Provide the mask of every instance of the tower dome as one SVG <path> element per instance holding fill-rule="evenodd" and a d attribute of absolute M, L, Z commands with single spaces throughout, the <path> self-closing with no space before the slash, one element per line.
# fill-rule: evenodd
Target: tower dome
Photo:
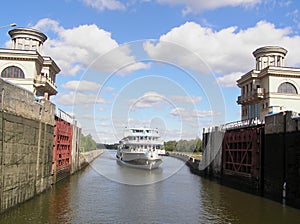
<path fill-rule="evenodd" d="M 281 47 L 275 46 L 267 46 L 256 49 L 253 53 L 253 54 L 256 59 L 256 70 L 261 70 L 269 66 L 282 67 L 284 66 L 284 58 L 287 52 L 287 50 Z"/>
<path fill-rule="evenodd" d="M 46 35 L 35 29 L 29 28 L 16 28 L 9 31 L 9 34 L 11 38 L 12 42 L 12 49 L 21 50 L 35 50 L 41 53 L 43 43 L 46 41 L 47 37 Z"/>

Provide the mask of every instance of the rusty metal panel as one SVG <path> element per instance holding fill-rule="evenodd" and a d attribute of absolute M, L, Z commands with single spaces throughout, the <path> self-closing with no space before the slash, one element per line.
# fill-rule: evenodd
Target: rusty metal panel
<path fill-rule="evenodd" d="M 223 141 L 223 170 L 225 174 L 237 175 L 242 176 L 249 177 L 260 178 L 260 171 L 261 165 L 260 160 L 261 156 L 260 154 L 262 147 L 262 140 L 263 126 L 259 126 L 255 127 L 244 128 L 231 130 L 226 131 Z"/>
<path fill-rule="evenodd" d="M 72 153 L 72 133 L 73 129 L 72 125 L 68 122 L 56 116 L 55 119 L 54 135 L 53 152 L 52 172 L 54 176 L 54 182 L 58 181 L 57 180 L 56 176 L 62 170 L 70 170 L 70 167 L 72 159 L 71 157 Z"/>

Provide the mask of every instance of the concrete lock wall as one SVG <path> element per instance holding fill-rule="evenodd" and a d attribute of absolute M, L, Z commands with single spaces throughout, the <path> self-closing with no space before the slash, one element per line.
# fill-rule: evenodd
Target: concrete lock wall
<path fill-rule="evenodd" d="M 265 124 L 259 124 L 228 129 L 225 132 L 218 127 L 210 128 L 203 131 L 202 145 L 203 151 L 202 159 L 198 164 L 195 160 L 190 166 L 194 173 L 219 180 L 223 184 L 228 185 L 243 191 L 261 195 L 300 209 L 300 114 L 290 111 L 286 111 L 279 113 L 270 115 L 265 117 Z M 198 167 L 193 166 L 197 163 Z"/>
<path fill-rule="evenodd" d="M 72 174 L 78 171 L 80 167 L 79 161 L 80 151 L 80 142 L 81 128 L 78 127 L 77 122 L 78 121 L 74 121 L 73 127 L 72 146 L 72 155 L 71 170 L 71 174 Z"/>
<path fill-rule="evenodd" d="M 295 207 L 300 208 L 300 135 L 299 116 L 294 117 L 294 112 L 288 111 L 277 114 L 267 116 L 265 120 L 265 138 L 264 169 L 264 195 L 268 197 Z"/>
<path fill-rule="evenodd" d="M 4 81 L 5 80 L 0 79 L 0 110 L 10 113 L 30 119 L 37 120 L 41 121 L 41 122 L 49 124 L 53 126 L 55 125 L 55 118 L 54 120 L 55 112 L 55 105 L 49 101 L 45 100 L 34 101 L 34 94 L 25 89 L 21 88 L 9 83 Z"/>
<path fill-rule="evenodd" d="M 201 162 L 199 164 L 199 170 L 203 175 L 207 175 L 215 178 L 219 178 L 221 174 L 222 170 L 222 143 L 225 131 L 224 131 L 219 127 L 217 126 L 203 133 L 203 139 L 202 143 L 203 153 Z"/>
<path fill-rule="evenodd" d="M 19 88 L 0 79 L 1 94 L 0 111 L 0 213 L 7 209 L 25 201 L 40 193 L 51 186 L 52 178 L 51 173 L 54 119 L 55 107 L 51 102 L 47 101 L 35 102 L 33 94 L 21 88 Z"/>

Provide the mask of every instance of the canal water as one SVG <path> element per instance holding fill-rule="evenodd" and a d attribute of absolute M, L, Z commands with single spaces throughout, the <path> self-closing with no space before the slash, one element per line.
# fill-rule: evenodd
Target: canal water
<path fill-rule="evenodd" d="M 265 223 L 280 224 L 284 223 L 293 224 L 300 223 L 300 210 L 295 209 L 270 200 L 242 192 L 223 186 L 190 173 L 189 168 L 180 160 L 170 157 L 164 157 L 164 161 L 160 168 L 152 171 L 140 170 L 129 168 L 117 163 L 115 159 L 115 151 L 107 151 L 101 156 L 94 160 L 90 166 L 74 175 L 60 182 L 50 190 L 27 202 L 0 215 L 0 224 L 52 223 L 74 223 L 78 224 L 87 223 L 91 224 L 110 223 L 177 223 L 230 224 L 252 224 Z"/>

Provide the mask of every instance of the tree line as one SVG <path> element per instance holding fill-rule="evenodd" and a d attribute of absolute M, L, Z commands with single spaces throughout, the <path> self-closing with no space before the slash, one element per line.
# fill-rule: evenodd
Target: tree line
<path fill-rule="evenodd" d="M 97 149 L 97 145 L 95 141 L 93 139 L 91 134 L 86 135 L 86 136 L 81 133 L 80 140 L 80 150 L 81 152 L 85 152 L 95 150 Z"/>
<path fill-rule="evenodd" d="M 174 141 L 168 141 L 164 143 L 165 150 L 168 151 L 188 152 L 202 152 L 202 142 L 200 138 L 195 138 L 197 139 L 189 140 L 181 140 L 177 141 L 173 140 Z"/>
<path fill-rule="evenodd" d="M 200 138 L 195 138 L 197 139 L 187 140 L 181 140 L 177 141 L 173 140 L 165 142 L 164 143 L 164 147 L 166 151 L 190 152 L 202 152 L 202 142 Z M 114 150 L 118 148 L 118 143 L 112 144 L 96 143 L 93 139 L 91 134 L 86 135 L 86 136 L 81 133 L 80 146 L 81 152 L 85 152 L 98 149 L 114 149 Z"/>
<path fill-rule="evenodd" d="M 118 149 L 118 145 L 120 145 L 118 143 L 112 144 L 97 143 L 97 148 L 99 149 L 103 149 L 114 150 Z"/>

